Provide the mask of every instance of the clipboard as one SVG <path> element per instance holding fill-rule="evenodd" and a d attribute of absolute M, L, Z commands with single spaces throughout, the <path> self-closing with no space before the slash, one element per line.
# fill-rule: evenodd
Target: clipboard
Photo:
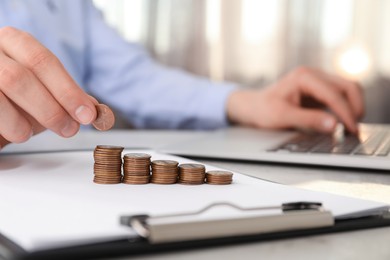
<path fill-rule="evenodd" d="M 39 251 L 31 253 L 27 253 L 17 245 L 0 234 L 0 256 L 6 259 L 21 260 L 50 259 L 92 259 L 104 257 L 120 257 L 183 250 L 195 249 L 253 242 L 270 241 L 274 240 L 342 232 L 390 226 L 390 207 L 386 207 L 351 218 L 334 218 L 330 211 L 325 210 L 320 202 L 295 202 L 283 204 L 279 206 L 255 208 L 243 208 L 227 202 L 221 202 L 209 206 L 199 211 L 190 213 L 161 216 L 136 215 L 132 216 L 121 216 L 119 220 L 121 224 L 135 229 L 139 236 L 131 239 L 113 241 Z M 282 208 L 281 214 L 275 215 L 255 216 L 247 218 L 233 218 L 229 220 L 195 221 L 189 221 L 185 219 L 179 223 L 165 220 L 172 218 L 179 218 L 194 217 L 214 207 L 223 206 L 223 204 L 242 211 L 268 210 Z M 186 232 L 194 229 L 199 231 L 195 234 Z M 178 229 L 180 232 L 169 232 L 173 231 Z"/>
<path fill-rule="evenodd" d="M 11 259 L 91 259 L 105 257 L 109 258 L 120 256 L 144 254 L 218 246 L 256 241 L 266 241 L 319 234 L 323 234 L 353 230 L 390 226 L 390 210 L 388 205 L 355 199 L 349 199 L 334 195 L 329 195 L 334 199 L 346 202 L 358 202 L 360 210 L 357 214 L 341 214 L 335 215 L 330 204 L 315 200 L 314 202 L 294 201 L 281 204 L 274 204 L 249 207 L 229 201 L 217 201 L 195 211 L 185 210 L 168 214 L 160 214 L 134 215 L 131 211 L 127 215 L 125 211 L 116 216 L 116 224 L 121 224 L 125 232 L 138 234 L 122 238 L 108 238 L 102 237 L 101 241 L 28 251 L 10 237 L 0 234 L 0 258 Z M 16 158 L 24 163 L 28 163 L 37 159 L 48 160 L 55 168 L 53 174 L 58 171 L 59 165 L 53 164 L 59 157 L 61 161 L 72 160 L 80 169 L 80 173 L 90 168 L 90 164 L 85 162 L 85 158 L 89 158 L 89 152 L 71 152 L 73 153 L 37 154 L 26 156 L 20 155 L 6 159 Z M 220 207 L 230 208 L 240 213 L 230 218 L 212 218 L 211 222 L 197 219 L 201 215 Z M 292 190 L 292 194 L 298 189 L 270 183 L 244 176 L 238 176 L 238 187 L 242 183 L 245 191 L 254 182 L 263 182 L 263 189 L 269 186 L 273 190 L 281 189 Z M 196 237 L 192 236 L 183 237 L 183 234 L 170 234 L 163 230 L 174 230 L 178 228 L 182 229 L 187 228 L 201 231 Z M 220 228 L 210 231 L 210 226 L 214 226 L 216 223 L 220 224 L 225 233 L 215 234 Z M 175 159 L 181 161 L 186 159 L 156 153 L 152 156 L 167 156 L 163 159 Z M 63 218 L 53 216 L 58 225 L 62 225 Z M 12 175 L 20 173 L 23 169 L 21 167 L 12 171 Z M 360 205 L 365 203 L 370 206 L 368 211 Z M 321 193 L 304 191 L 305 194 L 315 195 Z M 259 224 L 260 229 L 251 229 L 254 224 Z M 210 187 L 213 193 L 219 193 L 215 187 Z M 248 216 L 241 216 L 241 212 L 249 213 Z M 63 171 L 68 173 L 70 168 L 65 167 Z M 53 180 L 58 181 L 58 176 L 53 176 Z M 101 191 L 108 189 L 98 186 Z M 257 210 L 262 213 L 253 215 Z M 76 176 L 76 182 L 82 182 Z M 89 176 L 85 181 L 91 182 Z M 18 179 L 10 174 L 10 178 Z M 204 193 L 203 189 L 197 195 Z M 227 229 L 230 227 L 236 227 L 236 229 Z M 37 176 L 41 169 L 37 169 Z M 30 170 L 29 175 L 34 174 Z M 322 194 L 317 198 L 323 198 Z M 287 224 L 281 228 L 281 224 Z M 193 193 L 188 191 L 187 195 Z"/>

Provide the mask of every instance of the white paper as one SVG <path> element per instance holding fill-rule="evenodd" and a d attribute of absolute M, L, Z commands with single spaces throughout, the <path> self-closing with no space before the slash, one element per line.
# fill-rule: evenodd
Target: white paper
<path fill-rule="evenodd" d="M 0 155 L 0 233 L 12 240 L 28 251 L 32 251 L 109 239 L 128 237 L 134 235 L 131 229 L 119 225 L 119 216 L 124 215 L 142 214 L 159 215 L 193 212 L 216 202 L 229 202 L 244 207 L 275 206 L 284 203 L 298 201 L 315 201 L 322 202 L 325 208 L 332 211 L 335 216 L 386 206 L 384 204 L 295 188 L 260 180 L 234 172 L 233 185 L 197 185 L 193 186 L 176 184 L 172 185 L 159 185 L 155 184 L 137 185 L 116 184 L 112 185 L 102 185 L 93 183 L 93 152 L 61 152 L 59 153 L 45 153 L 18 155 Z M 152 160 L 163 159 L 177 160 L 181 163 L 194 162 L 190 160 L 169 155 L 158 154 L 151 151 L 124 151 L 128 152 L 146 152 L 152 155 Z M 206 170 L 214 170 L 218 168 L 206 165 Z"/>

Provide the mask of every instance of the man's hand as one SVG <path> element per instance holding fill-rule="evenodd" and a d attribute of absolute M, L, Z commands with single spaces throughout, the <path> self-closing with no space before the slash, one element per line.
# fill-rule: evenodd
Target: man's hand
<path fill-rule="evenodd" d="M 305 129 L 309 129 L 324 133 L 329 133 L 333 131 L 338 121 L 341 121 L 352 134 L 357 132 L 357 120 L 362 117 L 364 110 L 362 92 L 359 86 L 356 84 L 338 77 L 329 75 L 313 69 L 302 67 L 294 70 L 286 76 L 274 84 L 262 90 L 239 90 L 232 93 L 228 100 L 227 107 L 227 114 L 230 122 L 262 128 L 277 129 L 290 128 Z M 329 112 L 319 108 L 312 107 L 305 107 L 305 100 L 309 99 L 313 100 L 330 110 Z"/>
<path fill-rule="evenodd" d="M 96 117 L 95 101 L 80 88 L 66 71 L 59 59 L 29 34 L 11 27 L 2 27 L 0 31 L 0 148 L 9 142 L 18 143 L 25 142 L 33 135 L 48 128 L 61 136 L 68 137 L 75 135 L 79 129 L 79 124 L 90 124 Z"/>

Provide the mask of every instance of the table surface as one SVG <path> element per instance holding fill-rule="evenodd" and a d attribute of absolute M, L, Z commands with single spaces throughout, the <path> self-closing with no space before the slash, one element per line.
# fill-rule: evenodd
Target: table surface
<path fill-rule="evenodd" d="M 242 257 L 246 259 L 257 259 L 261 257 L 268 259 L 390 259 L 390 227 L 334 234 L 322 235 L 292 239 L 224 246 L 198 250 L 193 250 L 146 256 L 140 256 L 132 259 L 209 259 L 213 258 L 236 259 Z M 336 194 L 377 201 L 390 204 L 390 172 L 334 168 L 308 167 L 250 162 L 227 161 L 207 159 L 197 160 L 201 162 L 238 172 L 258 178 L 293 186 L 318 191 L 323 191 Z M 34 137 L 28 142 L 23 144 L 13 144 L 5 147 L 2 152 L 16 152 L 37 151 L 94 149 L 97 144 L 121 145 L 130 148 L 146 148 L 157 149 L 174 142 L 183 142 L 206 133 L 199 131 L 139 130 L 113 130 L 108 132 L 86 131 L 81 132 L 73 138 L 63 139 L 49 132 L 44 133 Z"/>

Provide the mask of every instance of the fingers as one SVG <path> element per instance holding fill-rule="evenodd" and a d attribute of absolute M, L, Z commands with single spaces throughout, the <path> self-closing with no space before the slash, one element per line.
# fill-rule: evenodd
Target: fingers
<path fill-rule="evenodd" d="M 230 96 L 227 103 L 227 111 L 228 117 L 232 122 L 264 128 L 275 129 L 287 128 L 310 129 L 323 133 L 330 133 L 334 131 L 338 120 L 342 121 L 350 132 L 357 133 L 356 117 L 363 109 L 362 99 L 360 91 L 357 85 L 351 85 L 348 82 L 340 81 L 336 78 L 331 78 L 326 75 L 310 69 L 302 68 L 292 72 L 286 77 L 267 88 L 260 90 L 235 91 Z M 302 101 L 304 97 L 310 97 L 320 102 L 332 110 L 332 114 L 320 109 L 308 108 L 302 107 Z M 349 87 L 354 89 L 349 91 Z"/>
<path fill-rule="evenodd" d="M 354 112 L 352 108 L 349 104 L 348 99 L 345 99 L 344 95 L 339 91 L 323 77 L 318 76 L 318 74 L 312 72 L 305 69 L 299 72 L 295 82 L 297 87 L 303 94 L 308 95 L 313 97 L 324 104 L 332 110 L 335 114 L 346 126 L 349 131 L 353 133 L 357 133 L 357 125 Z"/>
<path fill-rule="evenodd" d="M 3 111 L 0 114 L 0 122 L 7 122 L 0 125 L 0 135 L 9 141 L 15 143 L 19 143 L 27 141 L 33 134 L 32 126 L 29 121 L 24 118 L 14 106 L 7 98 L 5 95 L 0 92 L 0 111 Z"/>
<path fill-rule="evenodd" d="M 15 109 L 23 116 L 22 120 L 26 120 L 28 121 L 32 131 L 31 135 L 35 135 L 40 133 L 47 129 L 44 127 L 37 121 L 23 110 L 13 104 L 13 108 L 17 108 Z M 9 137 L 5 138 L 5 137 L 1 135 L 1 132 L 5 132 L 0 130 L 0 150 L 6 146 L 8 144 L 12 142 L 18 143 L 19 142 L 14 140 L 10 142 L 8 139 L 13 139 Z M 17 127 L 22 129 L 22 125 L 20 120 L 18 121 L 17 122 Z M 5 108 L 0 105 L 0 109 Z M 1 99 L 0 104 L 4 104 L 2 101 Z M 22 139 L 21 142 L 26 141 L 28 141 Z M 4 98 L 4 95 L 0 94 L 0 98 L 2 95 Z"/>
<path fill-rule="evenodd" d="M 70 137 L 77 133 L 80 124 L 90 124 L 96 117 L 95 101 L 81 90 L 66 71 L 58 59 L 47 49 L 34 39 L 31 35 L 10 27 L 0 28 L 0 104 L 2 114 L 0 120 L 8 123 L 0 125 L 0 134 L 2 138 L 11 142 L 22 142 L 27 140 L 33 133 L 47 128 L 64 137 Z"/>
<path fill-rule="evenodd" d="M 362 89 L 358 84 L 339 77 L 322 73 L 324 77 L 328 78 L 331 83 L 336 87 L 339 88 L 346 97 L 351 107 L 353 112 L 354 112 L 355 118 L 359 119 L 363 117 L 364 113 L 364 106 Z"/>
<path fill-rule="evenodd" d="M 30 123 L 32 131 L 32 135 L 33 133 L 34 135 L 44 131 L 46 128 L 44 127 L 38 122 L 28 114 L 16 106 L 12 107 L 17 109 L 16 110 L 25 118 L 21 120 L 23 120 L 25 119 Z M 11 141 L 7 140 L 12 138 L 8 137 L 8 139 L 5 138 L 1 135 L 1 129 L 0 131 L 0 150 L 10 143 L 10 142 Z M 22 129 L 22 125 L 20 121 L 18 121 L 18 127 Z M 3 111 L 1 105 L 1 104 L 5 104 L 2 102 L 1 101 L 3 100 L 0 100 L 0 107 L 1 111 Z M 4 98 L 4 95 L 0 94 L 0 98 L 2 95 Z M 24 141 L 23 139 L 22 142 Z"/>
<path fill-rule="evenodd" d="M 305 109 L 297 107 L 290 107 L 287 111 L 282 117 L 281 119 L 286 123 L 286 127 L 293 127 L 299 129 L 307 129 L 314 130 L 321 133 L 332 133 L 337 125 L 337 121 L 335 117 L 328 113 L 322 110 L 316 109 Z"/>
<path fill-rule="evenodd" d="M 0 57 L 0 91 L 10 100 L 23 110 L 27 112 L 41 124 L 47 128 L 52 130 L 63 137 L 69 137 L 77 133 L 79 126 L 78 124 L 53 97 L 46 87 L 42 85 L 40 81 L 28 70 L 13 60 L 4 55 Z M 3 100 L 6 110 L 2 110 L 5 118 L 2 122 L 15 122 L 22 120 L 20 115 L 19 117 L 10 106 L 5 106 L 8 104 Z M 12 139 L 8 139 L 8 135 L 4 134 L 4 137 L 11 141 L 18 136 L 15 135 Z"/>
<path fill-rule="evenodd" d="M 33 135 L 39 134 L 40 133 L 46 130 L 46 127 L 42 126 L 38 121 L 29 114 L 27 113 L 19 107 L 15 105 L 16 108 L 19 112 L 25 119 L 29 121 L 29 122 L 32 127 Z"/>
<path fill-rule="evenodd" d="M 54 98 L 73 119 L 82 124 L 90 124 L 96 117 L 96 110 L 94 105 L 88 96 L 77 85 L 64 68 L 58 59 L 47 49 L 37 41 L 29 34 L 10 27 L 5 27 L 0 30 L 0 48 L 10 57 L 31 71 L 35 76 Z M 58 113 L 57 116 L 61 117 L 64 114 L 55 108 Z"/>

